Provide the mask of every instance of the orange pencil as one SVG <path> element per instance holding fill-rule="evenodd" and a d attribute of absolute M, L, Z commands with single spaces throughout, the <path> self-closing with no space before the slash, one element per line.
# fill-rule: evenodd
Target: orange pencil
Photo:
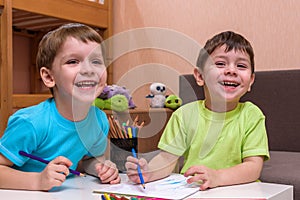
<path fill-rule="evenodd" d="M 134 120 L 133 122 L 133 126 L 136 126 L 139 118 L 139 116 L 137 115 Z"/>
<path fill-rule="evenodd" d="M 144 126 L 145 122 L 144 120 L 140 125 L 136 126 L 140 129 L 139 130 Z"/>
<path fill-rule="evenodd" d="M 115 122 L 116 127 L 118 130 L 118 132 L 120 136 L 120 138 L 124 138 L 125 136 L 122 128 L 118 120 L 116 119 L 114 119 L 114 124 Z"/>
<path fill-rule="evenodd" d="M 122 132 L 122 130 L 119 126 L 119 125 L 115 119 L 113 119 L 113 116 L 111 116 L 113 125 L 115 130 L 116 130 L 116 135 L 117 133 L 118 138 L 124 138 Z"/>
<path fill-rule="evenodd" d="M 117 133 L 116 135 L 116 131 L 113 125 L 113 123 L 111 119 L 112 118 L 108 118 L 110 126 L 110 133 L 113 139 L 114 138 L 118 138 Z"/>

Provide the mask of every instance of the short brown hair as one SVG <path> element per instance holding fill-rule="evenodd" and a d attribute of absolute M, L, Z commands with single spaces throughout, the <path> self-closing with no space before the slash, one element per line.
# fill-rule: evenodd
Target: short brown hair
<path fill-rule="evenodd" d="M 66 41 L 67 37 L 73 37 L 81 41 L 87 43 L 85 42 L 91 41 L 96 42 L 100 44 L 103 40 L 96 30 L 86 25 L 78 23 L 71 23 L 63 25 L 56 29 L 47 33 L 41 40 L 39 44 L 36 60 L 36 65 L 39 71 L 41 67 L 45 67 L 49 69 L 53 68 L 52 67 L 53 62 L 58 50 L 59 50 L 64 43 Z"/>
<path fill-rule="evenodd" d="M 225 52 L 228 52 L 232 50 L 232 49 L 241 51 L 245 52 L 249 55 L 251 64 L 251 70 L 253 74 L 254 72 L 254 52 L 252 47 L 249 41 L 247 40 L 241 35 L 231 31 L 225 31 L 227 32 L 222 32 L 216 35 L 212 38 L 207 41 L 205 45 L 200 51 L 196 64 L 198 68 L 203 69 L 204 66 L 209 56 L 215 49 L 224 45 L 225 43 L 226 47 Z"/>

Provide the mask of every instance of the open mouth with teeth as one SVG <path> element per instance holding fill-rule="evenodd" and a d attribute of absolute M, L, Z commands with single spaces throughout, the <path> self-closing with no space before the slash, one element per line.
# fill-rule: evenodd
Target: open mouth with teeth
<path fill-rule="evenodd" d="M 222 84 L 221 85 L 225 86 L 226 87 L 234 87 L 234 88 L 239 86 L 239 84 L 235 82 L 231 82 L 225 81 L 220 83 Z"/>
<path fill-rule="evenodd" d="M 93 81 L 84 81 L 76 83 L 75 82 L 75 86 L 76 86 L 80 88 L 88 88 L 95 87 L 97 84 L 97 82 Z"/>

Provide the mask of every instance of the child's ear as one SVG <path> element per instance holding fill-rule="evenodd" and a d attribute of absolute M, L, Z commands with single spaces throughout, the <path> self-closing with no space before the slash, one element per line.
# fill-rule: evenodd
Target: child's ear
<path fill-rule="evenodd" d="M 198 85 L 201 86 L 205 85 L 204 84 L 204 80 L 202 74 L 198 68 L 194 68 L 194 76 Z"/>
<path fill-rule="evenodd" d="M 252 73 L 250 82 L 248 90 L 249 93 L 251 91 L 251 87 L 253 84 L 255 79 L 255 75 L 256 74 Z"/>
<path fill-rule="evenodd" d="M 45 86 L 49 88 L 53 88 L 55 85 L 55 81 L 50 71 L 51 70 L 45 67 L 42 67 L 40 70 L 40 75 L 42 79 L 44 84 L 45 84 Z"/>

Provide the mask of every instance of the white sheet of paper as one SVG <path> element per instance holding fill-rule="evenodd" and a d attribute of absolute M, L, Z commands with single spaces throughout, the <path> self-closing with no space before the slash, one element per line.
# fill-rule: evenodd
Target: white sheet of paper
<path fill-rule="evenodd" d="M 97 193 L 109 193 L 125 195 L 132 196 L 139 196 L 157 198 L 172 199 L 176 200 L 178 199 L 182 199 L 200 190 L 198 184 L 188 184 L 186 181 L 187 178 L 180 174 L 171 174 L 170 176 L 163 179 L 145 184 L 146 188 L 144 189 L 140 184 L 136 184 L 129 181 L 127 177 L 121 181 L 121 184 L 111 185 L 107 185 L 107 187 L 103 187 L 100 189 L 93 190 Z"/>

